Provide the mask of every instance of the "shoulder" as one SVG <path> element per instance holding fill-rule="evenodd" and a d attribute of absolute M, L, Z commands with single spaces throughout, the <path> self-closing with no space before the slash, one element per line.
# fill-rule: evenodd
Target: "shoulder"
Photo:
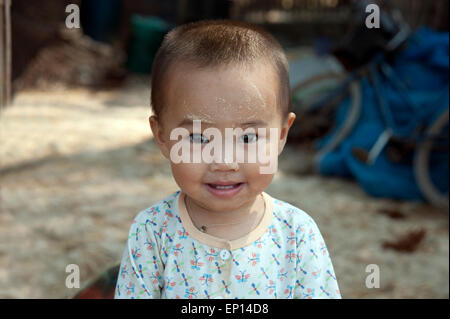
<path fill-rule="evenodd" d="M 137 227 L 145 225 L 145 227 L 158 228 L 164 225 L 168 226 L 167 225 L 170 220 L 175 218 L 178 214 L 177 209 L 177 201 L 180 191 L 177 191 L 164 198 L 152 205 L 142 210 L 138 213 L 134 219 L 131 231 L 133 230 L 133 225 Z"/>
<path fill-rule="evenodd" d="M 320 231 L 318 226 L 312 217 L 307 213 L 301 209 L 285 201 L 273 198 L 273 218 L 272 225 L 289 238 L 295 238 L 295 241 L 297 248 L 303 251 L 312 252 L 320 250 L 322 252 L 321 256 L 323 256 L 327 253 L 324 239 Z"/>
<path fill-rule="evenodd" d="M 300 208 L 295 206 L 289 202 L 275 198 L 271 196 L 272 200 L 273 210 L 274 217 L 278 219 L 284 220 L 289 223 L 293 226 L 316 226 L 316 225 L 312 217 L 306 212 Z"/>

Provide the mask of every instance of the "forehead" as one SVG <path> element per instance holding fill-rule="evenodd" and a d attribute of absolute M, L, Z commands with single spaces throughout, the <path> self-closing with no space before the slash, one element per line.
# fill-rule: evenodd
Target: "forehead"
<path fill-rule="evenodd" d="M 167 79 L 165 106 L 168 120 L 179 121 L 186 119 L 198 119 L 217 125 L 234 125 L 243 121 L 258 120 L 269 122 L 279 115 L 278 96 L 278 77 L 270 63 L 259 62 L 244 68 L 233 66 L 224 66 L 200 69 L 190 65 L 178 63 L 172 67 Z"/>

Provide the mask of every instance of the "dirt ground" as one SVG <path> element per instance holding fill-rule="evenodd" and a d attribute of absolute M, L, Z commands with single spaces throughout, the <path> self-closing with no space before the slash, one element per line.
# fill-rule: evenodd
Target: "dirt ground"
<path fill-rule="evenodd" d="M 120 260 L 131 222 L 138 212 L 178 189 L 171 176 L 169 164 L 159 152 L 151 137 L 147 118 L 150 114 L 149 103 L 148 78 L 133 77 L 128 80 L 125 87 L 119 91 L 57 90 L 53 93 L 33 92 L 22 92 L 15 97 L 14 104 L 1 113 L 0 139 L 1 178 L 0 219 L 0 298 L 70 298 L 79 290 L 66 288 L 66 265 L 79 264 L 82 285 Z M 296 146 L 288 145 L 280 158 L 279 170 L 267 192 L 275 197 L 289 202 L 309 213 L 317 222 L 328 246 L 342 294 L 344 298 L 449 298 L 449 225 L 448 211 L 438 209 L 422 203 L 371 198 L 353 181 L 325 177 L 302 173 L 312 155 Z M 410 253 L 383 248 L 383 242 L 395 240 L 407 232 L 419 228 L 425 229 L 425 236 L 416 250 Z M 368 264 L 377 264 L 380 270 L 380 287 L 370 289 L 365 286 Z M 392 218 L 380 211 L 394 212 L 404 218 Z"/>

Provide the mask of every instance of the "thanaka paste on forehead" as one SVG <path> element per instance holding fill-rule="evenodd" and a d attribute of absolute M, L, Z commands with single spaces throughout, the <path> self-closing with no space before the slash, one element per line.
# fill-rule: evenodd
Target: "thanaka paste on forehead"
<path fill-rule="evenodd" d="M 244 107 L 249 111 L 257 111 L 258 106 L 266 107 L 267 106 L 266 102 L 257 86 L 246 76 L 243 76 L 241 72 L 238 77 L 242 79 L 253 89 L 245 89 L 240 92 L 242 97 L 240 103 L 236 105 L 238 112 L 240 113 Z M 210 108 L 206 105 L 200 105 L 200 113 L 195 112 L 196 116 L 193 114 L 186 114 L 186 118 L 193 120 L 200 120 L 205 123 L 210 122 L 215 122 L 220 115 L 220 114 L 210 115 Z M 233 106 L 229 101 L 227 104 L 227 99 L 221 96 L 216 96 L 215 99 L 219 106 L 226 108 L 227 107 L 232 108 Z M 254 113 L 250 115 L 246 114 L 244 118 L 251 119 L 256 119 L 258 115 Z M 192 109 L 185 99 L 182 104 L 188 109 Z M 252 105 L 252 100 L 256 98 L 258 101 L 256 105 Z M 232 126 L 236 128 L 237 124 L 234 124 Z M 269 92 L 274 95 L 273 91 Z"/>
<path fill-rule="evenodd" d="M 199 120 L 204 123 L 214 123 L 214 118 L 208 115 L 205 116 L 205 114 L 196 115 L 192 114 L 185 114 L 185 118 L 193 121 L 195 120 Z"/>

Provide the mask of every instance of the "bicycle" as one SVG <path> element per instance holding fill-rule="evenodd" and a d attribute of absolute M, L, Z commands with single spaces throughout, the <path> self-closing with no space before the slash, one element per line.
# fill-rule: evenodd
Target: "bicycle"
<path fill-rule="evenodd" d="M 442 98 L 446 102 L 435 115 L 431 123 L 423 123 L 428 109 L 418 107 L 408 94 L 408 85 L 397 76 L 389 62 L 402 50 L 411 36 L 411 31 L 397 11 L 392 16 L 384 12 L 381 27 L 385 29 L 366 38 L 360 47 L 357 39 L 363 39 L 364 27 L 359 24 L 341 48 L 334 50 L 333 54 L 345 63 L 347 73 L 323 73 L 312 77 L 296 85 L 291 89 L 294 100 L 293 106 L 300 123 L 302 118 L 307 117 L 313 120 L 334 115 L 347 97 L 350 101 L 344 121 L 338 126 L 333 127 L 334 132 L 327 140 L 323 141 L 315 157 L 316 168 L 325 156 L 340 146 L 352 131 L 359 120 L 364 103 L 362 99 L 364 85 L 370 83 L 375 92 L 376 106 L 384 125 L 384 130 L 369 150 L 358 148 L 352 150 L 354 156 L 368 165 L 373 165 L 384 149 L 392 162 L 402 162 L 408 153 L 413 152 L 413 171 L 416 182 L 425 199 L 436 206 L 449 207 L 448 183 L 443 189 L 431 176 L 431 168 L 434 158 L 443 154 L 448 158 L 448 129 L 449 123 L 448 84 Z M 392 86 L 405 101 L 405 105 L 410 108 L 413 115 L 406 124 L 399 125 L 395 120 L 393 112 L 386 100 L 385 88 L 382 84 L 382 80 Z M 360 4 L 359 11 L 364 6 Z M 355 50 L 360 55 L 354 55 Z"/>

